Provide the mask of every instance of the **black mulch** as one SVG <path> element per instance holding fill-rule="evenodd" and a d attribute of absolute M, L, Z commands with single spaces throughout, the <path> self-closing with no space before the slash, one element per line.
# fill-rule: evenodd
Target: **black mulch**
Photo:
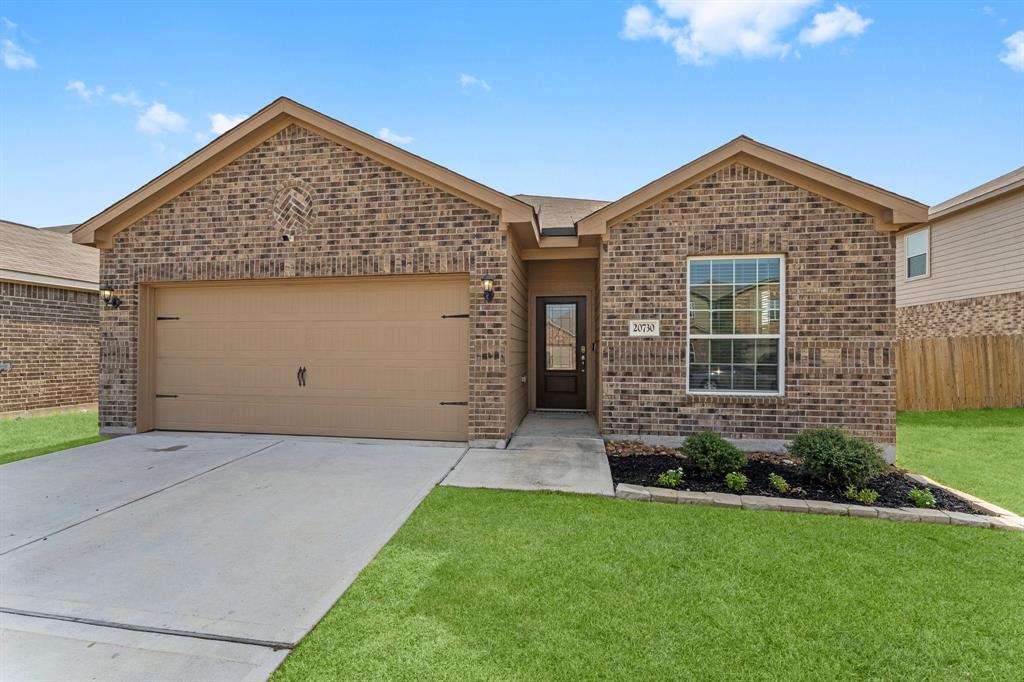
<path fill-rule="evenodd" d="M 748 463 L 741 471 L 748 477 L 748 488 L 741 494 L 828 501 L 851 504 L 858 503 L 845 497 L 843 490 L 828 486 L 806 476 L 796 464 L 785 464 L 781 456 L 765 453 L 751 453 Z M 685 473 L 684 480 L 677 489 L 705 492 L 720 492 L 731 493 L 724 481 L 705 478 L 701 472 L 684 458 L 667 455 L 633 455 L 629 456 L 608 456 L 613 482 L 662 487 L 657 482 L 658 475 L 670 469 L 682 467 Z M 959 498 L 939 488 L 923 486 L 908 478 L 894 467 L 891 472 L 872 479 L 864 486 L 879 492 L 880 496 L 874 506 L 893 507 L 914 507 L 907 493 L 914 488 L 927 487 L 935 496 L 937 510 L 977 513 L 971 506 Z M 803 488 L 805 495 L 781 494 L 769 485 L 768 475 L 772 473 L 780 474 L 791 486 Z"/>

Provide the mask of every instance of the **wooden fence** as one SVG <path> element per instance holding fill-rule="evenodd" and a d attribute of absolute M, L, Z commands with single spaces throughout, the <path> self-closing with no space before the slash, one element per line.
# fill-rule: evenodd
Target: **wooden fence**
<path fill-rule="evenodd" d="M 1024 406 L 1024 335 L 1008 336 L 980 336 L 904 339 L 897 343 L 897 410 L 945 410 Z"/>

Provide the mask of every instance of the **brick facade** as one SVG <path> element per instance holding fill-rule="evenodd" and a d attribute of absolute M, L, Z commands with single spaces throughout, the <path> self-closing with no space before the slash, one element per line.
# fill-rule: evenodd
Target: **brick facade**
<path fill-rule="evenodd" d="M 730 437 L 789 439 L 803 428 L 835 426 L 882 443 L 895 443 L 895 379 L 894 356 L 895 317 L 894 236 L 875 230 L 872 217 L 739 164 L 732 164 L 609 227 L 607 246 L 600 255 L 602 429 L 605 433 L 679 436 L 710 427 Z M 785 254 L 785 394 L 780 397 L 694 396 L 686 394 L 687 256 Z M 628 338 L 628 319 L 660 318 L 661 338 Z"/>
<path fill-rule="evenodd" d="M 1015 335 L 1024 334 L 1024 292 L 1011 293 L 945 301 L 897 308 L 896 313 L 898 339 L 992 335 Z"/>
<path fill-rule="evenodd" d="M 10 363 L 11 369 L 0 373 L 0 413 L 16 412 L 95 403 L 97 399 L 97 383 L 99 302 L 97 293 L 0 281 L 0 363 Z"/>
<path fill-rule="evenodd" d="M 138 288 L 141 283 L 402 274 L 468 273 L 471 285 L 469 432 L 471 439 L 492 440 L 506 437 L 506 419 L 508 302 L 506 296 L 508 235 L 495 214 L 293 124 L 116 235 L 112 247 L 101 255 L 101 281 L 110 281 L 124 302 L 120 309 L 102 311 L 100 424 L 105 431 L 128 431 L 136 427 Z M 479 289 L 480 278 L 487 272 L 495 278 L 495 299 L 485 303 Z M 282 230 L 295 233 L 294 242 L 282 241 Z"/>

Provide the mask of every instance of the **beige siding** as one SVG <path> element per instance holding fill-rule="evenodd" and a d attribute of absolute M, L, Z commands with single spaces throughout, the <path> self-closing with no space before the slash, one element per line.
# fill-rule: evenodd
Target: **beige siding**
<path fill-rule="evenodd" d="M 509 234 L 510 246 L 508 250 L 509 323 L 508 360 L 507 433 L 512 434 L 527 412 L 527 385 L 522 380 L 527 375 L 528 334 L 529 330 L 526 268 L 521 258 L 521 251 L 512 234 Z"/>
<path fill-rule="evenodd" d="M 576 259 L 570 260 L 530 261 L 528 265 L 529 317 L 531 325 L 528 341 L 530 350 L 529 385 L 529 403 L 531 408 L 536 407 L 536 390 L 534 378 L 536 374 L 536 331 L 534 321 L 536 317 L 536 298 L 548 296 L 583 296 L 587 298 L 587 350 L 586 367 L 594 368 L 597 364 L 593 343 L 596 339 L 597 302 L 596 298 L 597 260 Z M 596 408 L 596 380 L 597 372 L 591 371 L 587 383 L 587 410 L 593 412 Z"/>
<path fill-rule="evenodd" d="M 931 225 L 930 276 L 910 281 L 906 278 L 905 235 L 913 232 L 900 233 L 897 238 L 897 279 L 896 296 L 897 306 L 911 306 L 943 301 L 1024 291 L 1024 192 L 1019 191 L 935 221 Z"/>

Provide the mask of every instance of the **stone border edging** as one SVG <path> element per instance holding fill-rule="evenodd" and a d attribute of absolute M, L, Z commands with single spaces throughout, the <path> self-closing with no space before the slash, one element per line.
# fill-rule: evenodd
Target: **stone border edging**
<path fill-rule="evenodd" d="M 826 501 L 796 499 L 670 489 L 619 483 L 615 489 L 615 496 L 621 499 L 684 504 L 693 504 L 748 509 L 876 518 L 899 521 L 994 528 L 1024 532 L 1024 519 L 1003 510 L 1005 515 L 968 514 L 961 512 L 949 512 L 932 509 L 910 507 L 890 508 L 837 503 Z"/>

